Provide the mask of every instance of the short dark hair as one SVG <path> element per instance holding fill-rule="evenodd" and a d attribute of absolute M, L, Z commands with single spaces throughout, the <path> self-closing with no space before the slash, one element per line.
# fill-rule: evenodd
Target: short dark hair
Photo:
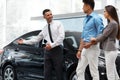
<path fill-rule="evenodd" d="M 91 8 L 94 9 L 95 4 L 94 0 L 83 0 L 83 3 L 90 5 Z"/>
<path fill-rule="evenodd" d="M 43 10 L 43 15 L 47 12 L 52 11 L 50 9 L 47 9 Z"/>

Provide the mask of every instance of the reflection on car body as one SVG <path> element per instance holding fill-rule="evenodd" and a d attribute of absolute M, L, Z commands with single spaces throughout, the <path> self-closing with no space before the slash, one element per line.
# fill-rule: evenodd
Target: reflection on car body
<path fill-rule="evenodd" d="M 2 52 L 1 57 L 0 69 L 0 73 L 2 76 L 3 80 L 7 80 L 5 79 L 12 80 L 44 80 L 44 74 L 43 76 L 44 68 L 44 51 L 43 44 L 45 44 L 45 42 L 46 41 L 42 40 L 38 43 L 31 45 L 22 44 L 20 45 L 15 41 L 21 38 L 28 39 L 29 39 L 36 36 L 38 33 L 39 35 L 40 30 L 36 31 L 34 31 L 27 33 L 22 36 L 19 37 L 15 40 L 3 48 L 4 52 Z M 73 32 L 67 31 L 65 32 L 64 47 L 64 59 L 63 66 L 64 76 L 64 80 L 77 80 L 76 71 L 77 64 L 78 58 L 77 60 L 76 55 L 77 49 L 79 45 L 80 35 L 82 33 L 78 32 Z M 103 51 L 101 51 L 101 55 L 99 57 L 99 64 L 100 80 L 107 80 L 105 72 L 105 62 L 104 58 Z M 85 76 L 86 80 L 92 80 L 89 69 L 87 66 Z M 116 61 L 117 69 L 120 76 L 120 53 Z M 56 80 L 55 76 L 54 78 L 53 76 L 53 80 Z M 53 74 L 54 75 L 55 75 L 54 71 Z"/>

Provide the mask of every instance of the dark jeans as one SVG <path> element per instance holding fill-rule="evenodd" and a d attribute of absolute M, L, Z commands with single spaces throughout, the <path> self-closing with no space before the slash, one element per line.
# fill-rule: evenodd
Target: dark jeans
<path fill-rule="evenodd" d="M 54 67 L 55 71 L 55 72 L 57 80 L 63 80 L 63 65 L 62 67 L 63 63 L 63 47 L 62 46 L 58 46 L 54 48 L 49 51 L 46 51 L 45 55 L 45 59 L 44 72 L 45 80 L 52 80 L 52 75 L 53 77 L 52 72 Z"/>

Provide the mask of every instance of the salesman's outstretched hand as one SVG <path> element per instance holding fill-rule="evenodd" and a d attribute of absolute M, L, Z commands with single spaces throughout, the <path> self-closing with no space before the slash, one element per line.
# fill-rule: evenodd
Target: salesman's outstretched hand
<path fill-rule="evenodd" d="M 18 39 L 17 42 L 19 44 L 23 44 L 23 39 Z"/>

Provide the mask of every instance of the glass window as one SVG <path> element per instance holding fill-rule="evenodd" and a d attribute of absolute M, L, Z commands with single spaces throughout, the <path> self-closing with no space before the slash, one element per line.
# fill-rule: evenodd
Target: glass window
<path fill-rule="evenodd" d="M 76 31 L 81 32 L 83 29 L 83 21 L 84 17 L 78 17 L 74 18 L 75 17 L 71 18 L 61 19 L 60 20 L 63 24 L 66 31 Z"/>
<path fill-rule="evenodd" d="M 65 39 L 67 43 L 68 43 L 70 47 L 73 47 L 77 49 L 78 47 L 76 40 L 74 36 L 67 36 Z"/>

